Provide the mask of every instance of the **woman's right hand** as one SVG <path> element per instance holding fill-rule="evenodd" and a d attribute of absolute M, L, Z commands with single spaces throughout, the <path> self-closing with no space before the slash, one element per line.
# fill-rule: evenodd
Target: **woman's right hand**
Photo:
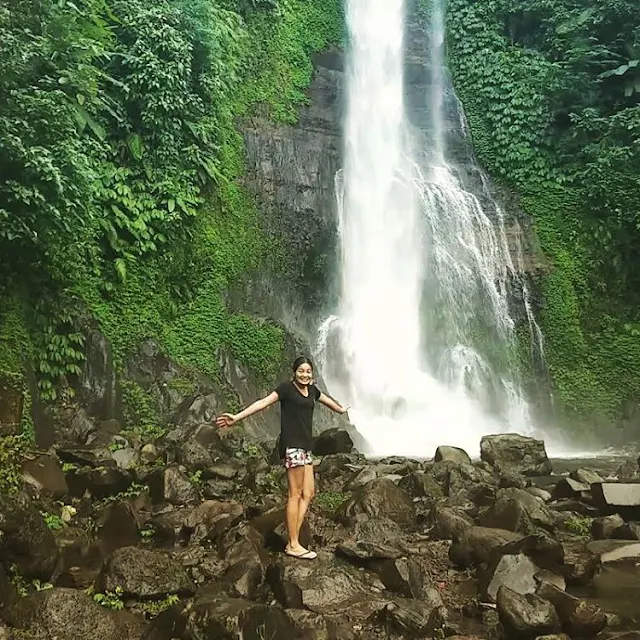
<path fill-rule="evenodd" d="M 216 419 L 216 425 L 221 428 L 226 428 L 232 426 L 236 421 L 236 417 L 232 414 L 228 413 L 224 413 Z"/>

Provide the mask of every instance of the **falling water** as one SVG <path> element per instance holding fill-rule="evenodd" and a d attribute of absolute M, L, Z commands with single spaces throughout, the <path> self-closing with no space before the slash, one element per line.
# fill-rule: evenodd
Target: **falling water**
<path fill-rule="evenodd" d="M 496 206 L 490 219 L 477 196 L 465 190 L 447 158 L 443 110 L 446 70 L 443 65 L 444 13 L 440 0 L 434 0 L 431 24 L 430 122 L 428 144 L 407 118 L 404 95 L 405 9 L 403 0 L 347 0 L 347 17 L 350 34 L 344 160 L 344 168 L 336 177 L 341 249 L 341 302 L 338 312 L 322 324 L 317 348 L 326 380 L 334 394 L 353 405 L 349 416 L 368 442 L 371 455 L 406 454 L 420 457 L 432 455 L 435 445 L 446 443 L 477 450 L 481 435 L 507 430 L 530 431 L 529 410 L 514 372 L 514 322 L 509 312 L 507 293 L 509 279 L 515 272 L 507 243 L 502 211 Z"/>

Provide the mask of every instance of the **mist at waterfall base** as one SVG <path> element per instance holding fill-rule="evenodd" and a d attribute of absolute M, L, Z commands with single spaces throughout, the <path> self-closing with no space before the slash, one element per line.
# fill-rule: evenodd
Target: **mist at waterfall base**
<path fill-rule="evenodd" d="M 444 91 L 442 53 L 444 37 L 443 7 L 434 1 L 431 33 L 430 143 L 426 149 L 415 148 L 415 133 L 407 119 L 404 102 L 405 8 L 403 0 L 347 0 L 347 18 L 350 40 L 347 74 L 347 109 L 345 127 L 344 169 L 335 177 L 341 248 L 341 302 L 337 313 L 325 320 L 320 328 L 316 353 L 331 394 L 351 406 L 348 416 L 367 442 L 369 456 L 401 455 L 423 458 L 431 457 L 438 444 L 461 446 L 476 455 L 482 435 L 502 432 L 535 433 L 527 404 L 514 371 L 515 328 L 507 304 L 507 281 L 517 275 L 510 255 L 500 208 L 495 205 L 491 220 L 476 197 L 464 189 L 445 157 L 442 108 Z M 527 311 L 532 339 L 541 337 L 527 302 Z M 478 347 L 478 331 L 491 347 L 492 359 Z"/>

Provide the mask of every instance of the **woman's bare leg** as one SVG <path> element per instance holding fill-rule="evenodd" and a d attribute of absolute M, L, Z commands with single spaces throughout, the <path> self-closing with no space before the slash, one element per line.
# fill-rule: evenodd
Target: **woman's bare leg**
<path fill-rule="evenodd" d="M 303 468 L 304 472 L 302 488 L 302 495 L 299 502 L 296 533 L 296 539 L 299 539 L 301 528 L 310 503 L 314 496 L 315 491 L 314 472 L 313 465 L 305 465 Z"/>
<path fill-rule="evenodd" d="M 287 548 L 297 553 L 306 551 L 299 543 L 299 529 L 298 524 L 300 507 L 303 496 L 303 490 L 305 475 L 305 466 L 289 468 L 287 472 L 289 489 L 286 510 L 286 519 L 289 541 Z"/>

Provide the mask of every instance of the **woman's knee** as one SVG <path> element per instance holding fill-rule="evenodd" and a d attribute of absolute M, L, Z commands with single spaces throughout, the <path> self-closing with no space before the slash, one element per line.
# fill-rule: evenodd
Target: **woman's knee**
<path fill-rule="evenodd" d="M 309 502 L 314 498 L 315 494 L 315 488 L 313 487 L 305 487 L 303 490 L 303 496 L 302 496 L 305 501 Z"/>

